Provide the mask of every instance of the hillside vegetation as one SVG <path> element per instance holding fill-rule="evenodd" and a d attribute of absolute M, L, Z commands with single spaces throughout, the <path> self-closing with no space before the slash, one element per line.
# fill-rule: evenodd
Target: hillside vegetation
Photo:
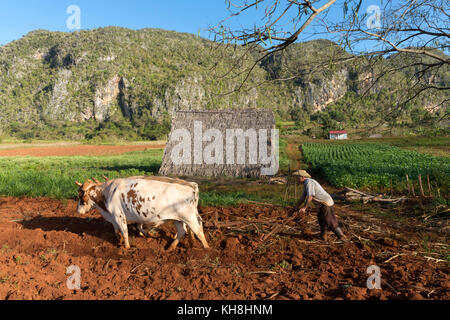
<path fill-rule="evenodd" d="M 397 102 L 399 93 L 411 75 L 412 70 L 401 70 L 372 85 L 371 71 L 364 60 L 359 58 L 346 62 L 330 64 L 331 58 L 347 58 L 352 56 L 330 41 L 318 40 L 293 45 L 285 52 L 265 60 L 255 68 L 247 82 L 246 90 L 228 94 L 239 87 L 247 74 L 240 72 L 254 63 L 251 56 L 236 61 L 244 52 L 242 48 L 217 44 L 193 35 L 155 29 L 132 30 L 116 27 L 67 33 L 38 30 L 0 48 L 0 136 L 8 135 L 23 139 L 67 139 L 71 140 L 120 139 L 159 139 L 169 132 L 171 115 L 175 109 L 208 109 L 256 107 L 273 109 L 278 119 L 296 121 L 297 126 L 305 130 L 313 124 L 319 124 L 323 130 L 345 127 L 361 128 L 379 119 L 388 125 L 415 127 L 440 117 L 444 109 L 433 114 L 423 109 L 443 97 L 429 94 L 410 102 L 403 113 L 390 122 L 381 116 Z M 450 71 L 446 69 L 429 81 L 449 82 Z M 380 60 L 374 68 L 382 68 L 387 60 Z M 279 78 L 291 78 L 287 81 L 270 81 Z"/>

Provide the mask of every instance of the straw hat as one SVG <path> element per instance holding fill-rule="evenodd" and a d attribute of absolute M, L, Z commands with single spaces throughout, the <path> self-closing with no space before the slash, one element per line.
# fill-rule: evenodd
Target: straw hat
<path fill-rule="evenodd" d="M 292 173 L 294 174 L 291 175 L 297 176 L 301 176 L 307 178 L 311 178 L 311 176 L 306 172 L 308 171 L 303 170 L 299 170 Z"/>

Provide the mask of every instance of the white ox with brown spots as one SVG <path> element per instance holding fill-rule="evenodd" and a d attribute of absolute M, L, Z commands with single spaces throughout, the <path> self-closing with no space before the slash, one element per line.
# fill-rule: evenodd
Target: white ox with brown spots
<path fill-rule="evenodd" d="M 201 242 L 205 248 L 209 247 L 204 235 L 201 218 L 197 209 L 199 197 L 198 184 L 181 180 L 162 177 L 131 177 L 122 179 L 109 180 L 103 184 L 94 178 L 94 182 L 90 180 L 83 184 L 76 182 L 79 187 L 79 200 L 77 210 L 79 214 L 84 214 L 96 207 L 105 219 L 113 225 L 116 234 L 123 239 L 126 248 L 130 248 L 128 237 L 128 224 L 136 223 L 140 232 L 143 233 L 143 225 L 150 224 L 158 226 L 167 221 L 173 221 L 177 230 L 177 234 L 168 251 L 175 249 L 179 242 L 186 233 L 188 226 Z"/>

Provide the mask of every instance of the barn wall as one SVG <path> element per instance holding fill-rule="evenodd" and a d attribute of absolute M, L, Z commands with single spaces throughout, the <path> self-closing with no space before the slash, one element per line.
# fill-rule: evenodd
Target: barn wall
<path fill-rule="evenodd" d="M 216 177 L 220 176 L 239 177 L 257 177 L 261 175 L 261 165 L 257 164 L 250 164 L 248 148 L 248 139 L 246 139 L 246 154 L 245 164 L 236 164 L 230 165 L 226 163 L 226 129 L 241 129 L 245 131 L 249 129 L 253 129 L 257 132 L 261 129 L 266 129 L 268 132 L 268 154 L 270 154 L 270 148 L 272 144 L 271 134 L 271 130 L 275 128 L 275 119 L 271 110 L 263 109 L 246 109 L 244 110 L 190 111 L 177 111 L 174 116 L 172 122 L 172 130 L 164 153 L 163 162 L 159 173 L 162 175 L 191 176 L 203 176 Z M 172 151 L 179 143 L 179 141 L 174 141 L 174 131 L 182 129 L 187 129 L 193 138 L 194 136 L 194 124 L 196 121 L 201 122 L 203 135 L 208 129 L 218 129 L 222 134 L 223 154 L 224 164 L 194 164 L 194 143 L 192 143 L 191 150 L 191 160 L 190 164 L 186 164 L 176 165 L 172 160 Z M 211 143 L 207 141 L 202 141 L 202 150 Z M 237 160 L 237 148 L 235 148 L 234 159 Z M 257 148 L 259 149 L 259 140 Z"/>

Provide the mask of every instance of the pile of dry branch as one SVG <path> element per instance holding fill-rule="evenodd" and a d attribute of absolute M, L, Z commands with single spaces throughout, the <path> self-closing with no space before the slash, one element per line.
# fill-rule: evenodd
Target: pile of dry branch
<path fill-rule="evenodd" d="M 212 221 L 204 223 L 204 227 L 216 229 L 222 233 L 221 229 L 226 230 L 236 233 L 253 233 L 259 235 L 260 240 L 265 241 L 271 236 L 278 234 L 280 235 L 295 236 L 300 236 L 303 234 L 305 227 L 305 216 L 300 216 L 294 213 L 293 209 L 289 208 L 290 213 L 293 215 L 284 220 L 279 218 L 269 218 L 267 217 L 251 218 L 233 217 L 233 221 L 219 221 L 217 211 L 215 214 L 215 219 Z"/>
<path fill-rule="evenodd" d="M 374 202 L 378 202 L 386 204 L 395 204 L 403 202 L 407 200 L 407 197 L 393 198 L 384 196 L 384 195 L 368 193 L 346 187 L 345 190 L 338 194 L 334 194 L 331 196 L 335 199 L 350 201 L 361 201 L 364 203 Z"/>

